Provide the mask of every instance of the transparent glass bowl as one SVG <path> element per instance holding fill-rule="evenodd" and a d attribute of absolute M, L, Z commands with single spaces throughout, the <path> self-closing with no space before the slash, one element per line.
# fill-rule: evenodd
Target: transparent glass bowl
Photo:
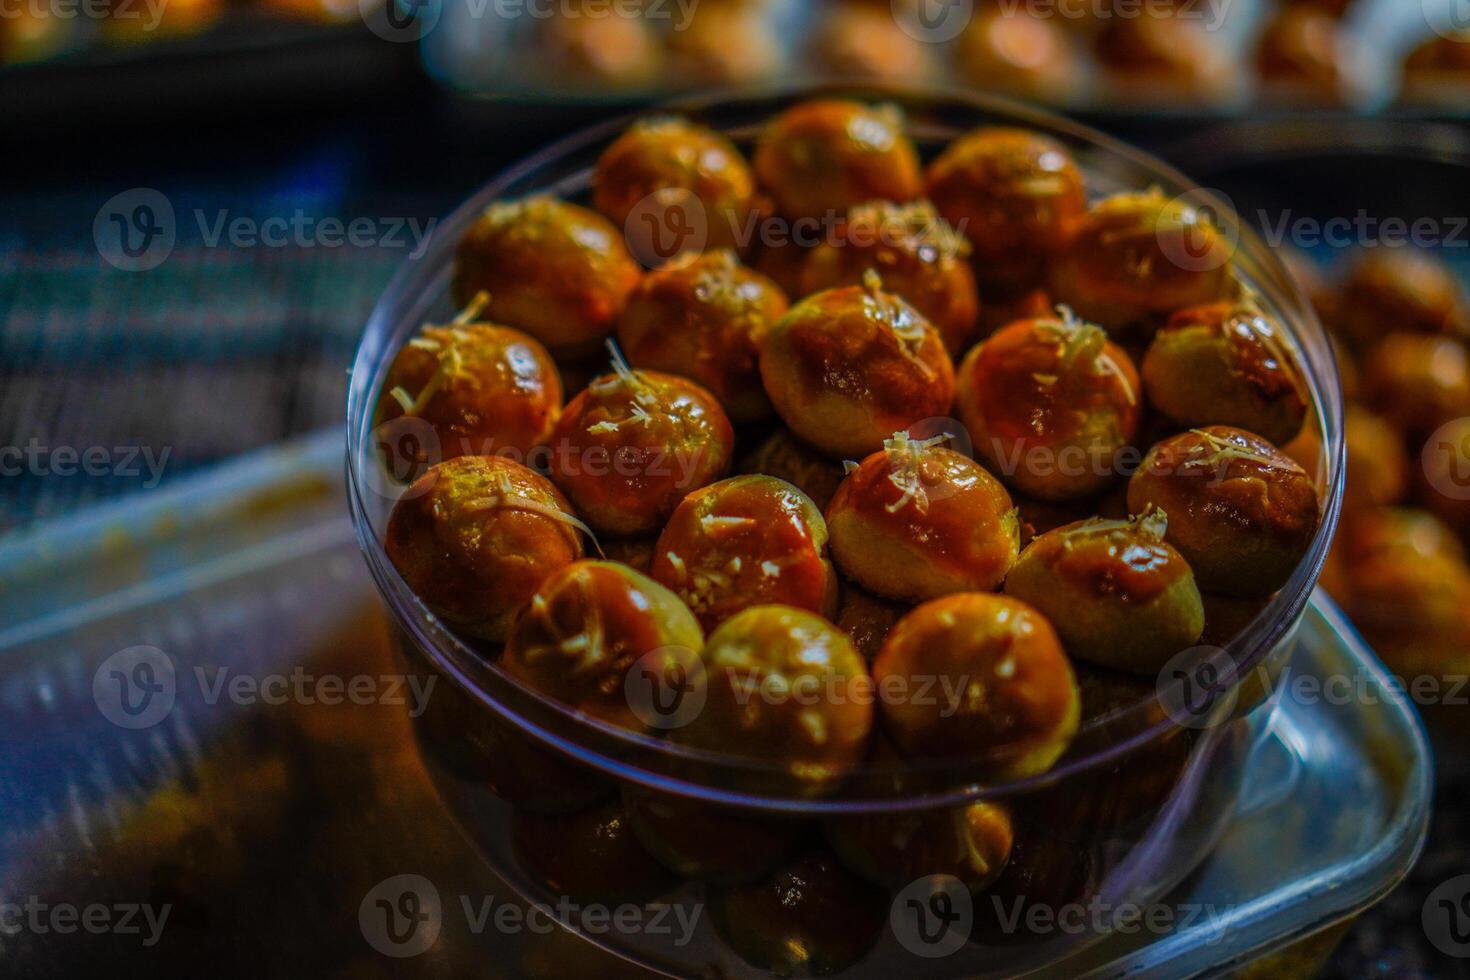
<path fill-rule="evenodd" d="M 664 107 L 724 132 L 747 149 L 764 122 L 790 104 L 821 94 L 896 102 L 907 115 L 910 132 L 926 160 L 966 130 L 985 124 L 1019 125 L 1049 134 L 1073 150 L 1095 195 L 1154 187 L 1207 209 L 1235 249 L 1236 272 L 1286 328 L 1305 377 L 1321 450 L 1317 473 L 1325 518 L 1310 550 L 1286 586 L 1211 661 L 1215 695 L 1201 714 L 1184 719 L 1168 706 L 1181 703 L 1193 674 L 1117 701 L 1087 717 L 1067 753 L 1048 773 L 1012 782 L 987 782 L 972 764 L 870 765 L 829 794 L 817 797 L 790 794 L 780 768 L 763 760 L 688 749 L 589 719 L 514 682 L 484 652 L 446 627 L 411 592 L 383 551 L 383 532 L 399 486 L 384 472 L 380 443 L 396 435 L 373 430 L 374 408 L 393 354 L 427 321 L 444 322 L 455 313 L 449 293 L 456 242 L 485 206 L 494 200 L 544 192 L 585 202 L 599 152 L 631 121 L 617 118 L 544 149 L 494 180 L 439 225 L 428 248 L 399 271 L 370 317 L 353 369 L 349 395 L 348 472 L 350 506 L 367 562 L 400 631 L 411 670 L 437 678 L 438 691 L 416 729 L 445 796 L 499 872 L 518 881 L 507 837 L 508 798 L 529 811 L 564 811 L 591 804 L 622 781 L 767 818 L 817 821 L 883 812 L 921 812 L 983 800 L 1003 802 L 1018 814 L 1017 830 L 1085 856 L 1087 892 L 1113 903 L 1148 900 L 1184 877 L 1205 856 L 1229 813 L 1254 736 L 1263 730 L 1273 687 L 1291 653 L 1291 637 L 1308 601 L 1336 524 L 1343 478 L 1340 392 L 1328 340 L 1284 268 L 1235 214 L 1165 165 L 1120 143 L 1055 116 L 993 98 L 826 86 L 771 94 L 718 98 Z M 671 949 L 650 936 L 603 936 L 597 941 L 650 966 L 678 973 L 711 967 L 689 948 Z M 943 969 L 961 974 L 1036 968 L 1061 955 L 1054 943 L 987 949 L 980 960 L 945 959 Z"/>

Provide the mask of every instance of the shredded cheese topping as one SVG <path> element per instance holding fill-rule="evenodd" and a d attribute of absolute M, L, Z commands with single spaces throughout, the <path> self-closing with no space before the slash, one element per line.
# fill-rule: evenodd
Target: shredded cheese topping
<path fill-rule="evenodd" d="M 605 343 L 610 356 L 610 362 L 614 373 L 613 377 L 595 381 L 588 386 L 595 394 L 601 397 L 623 390 L 629 391 L 635 401 L 645 406 L 654 404 L 655 398 L 646 381 L 630 367 L 623 354 L 613 339 L 609 338 Z M 639 409 L 635 407 L 634 412 L 636 416 Z"/>
<path fill-rule="evenodd" d="M 1252 462 L 1269 469 L 1279 469 L 1279 462 L 1261 453 L 1239 445 L 1201 429 L 1196 428 L 1188 430 L 1205 441 L 1206 446 L 1199 448 L 1213 450 L 1200 460 L 1210 465 L 1237 460 Z"/>
<path fill-rule="evenodd" d="M 887 512 L 894 514 L 912 501 L 920 513 L 926 513 L 929 503 L 919 471 L 919 466 L 925 452 L 951 438 L 950 434 L 943 432 L 925 440 L 912 440 L 906 430 L 900 430 L 884 442 L 884 449 L 892 465 L 888 480 L 901 491 L 900 499 L 884 506 Z"/>
<path fill-rule="evenodd" d="M 600 554 L 606 556 L 594 531 L 584 522 L 575 516 L 517 491 L 506 473 L 497 473 L 498 493 L 468 501 L 463 507 L 470 512 L 497 509 L 505 509 L 539 514 L 569 526 L 585 534 Z"/>
<path fill-rule="evenodd" d="M 479 290 L 470 301 L 451 321 L 451 326 L 458 327 L 474 322 L 483 311 L 490 301 L 490 294 L 484 290 Z"/>

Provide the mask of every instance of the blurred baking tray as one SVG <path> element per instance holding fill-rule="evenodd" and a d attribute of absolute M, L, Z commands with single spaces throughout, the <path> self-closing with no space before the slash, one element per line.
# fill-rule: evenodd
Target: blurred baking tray
<path fill-rule="evenodd" d="M 135 44 L 86 44 L 48 59 L 0 66 L 0 113 L 12 127 L 50 122 L 70 131 L 94 121 L 126 128 L 138 121 L 189 111 L 196 126 L 232 107 L 350 100 L 360 105 L 380 94 L 393 94 L 422 79 L 413 45 L 389 43 L 376 35 L 360 19 L 336 24 L 295 21 L 258 10 L 227 9 L 217 22 L 189 36 L 152 38 Z"/>
<path fill-rule="evenodd" d="M 447 914 L 431 950 L 410 960 L 388 959 L 370 948 L 359 925 L 359 908 L 374 885 L 395 874 L 423 874 L 444 894 L 518 900 L 453 831 L 417 760 L 403 707 L 208 698 L 219 676 L 382 676 L 395 670 L 386 623 L 345 514 L 341 434 L 335 430 L 296 444 L 253 454 L 211 472 L 0 544 L 0 896 L 23 896 L 51 907 L 150 903 L 173 910 L 155 945 L 143 946 L 140 936 L 86 931 L 0 935 L 0 974 L 18 979 L 97 975 L 193 977 L 205 961 L 212 976 L 315 975 L 379 977 L 629 975 L 570 935 L 494 934 Z M 1175 977 L 1229 970 L 1289 943 L 1324 934 L 1382 897 L 1413 864 L 1423 837 L 1430 795 L 1430 761 L 1419 723 L 1402 704 L 1381 696 L 1348 705 L 1283 699 L 1252 766 L 1241 810 L 1214 856 L 1170 901 L 1215 910 L 1206 924 L 1160 935 L 1113 937 L 1065 966 L 1068 975 Z M 1296 673 L 1351 676 L 1372 693 L 1387 679 L 1330 604 L 1320 596 L 1305 616 Z M 145 724 L 117 723 L 108 658 L 142 645 L 168 658 L 175 674 L 170 708 Z"/>
<path fill-rule="evenodd" d="M 1074 96 L 1052 108 L 1106 125 L 1106 120 L 1155 119 L 1185 125 L 1236 117 L 1309 114 L 1332 119 L 1388 111 L 1416 118 L 1464 118 L 1467 105 L 1397 105 L 1401 63 L 1415 46 L 1464 21 L 1464 0 L 1355 0 L 1341 22 L 1353 48 L 1343 59 L 1351 91 L 1344 108 L 1278 105 L 1268 92 L 1259 92 L 1250 56 L 1256 39 L 1284 0 L 1194 0 L 1179 7 L 1184 14 L 1207 21 L 1222 50 L 1240 66 L 1240 76 L 1223 99 L 1208 105 L 1117 97 L 1086 52 L 1083 38 L 1076 39 L 1084 77 Z M 460 95 L 522 107 L 609 103 L 616 105 L 688 95 L 703 84 L 666 76 L 649 82 L 620 84 L 596 78 L 581 78 L 548 56 L 539 37 L 549 18 L 544 5 L 521 3 L 494 6 L 500 16 L 487 16 L 485 4 L 472 0 L 398 0 L 401 7 L 416 6 L 434 11 L 419 43 L 426 72 L 437 82 Z M 840 0 L 760 0 L 752 4 L 766 20 L 779 65 L 769 76 L 751 83 L 758 87 L 827 80 L 808 53 L 826 12 L 848 6 Z M 966 88 L 966 84 L 950 66 L 954 53 L 953 39 L 920 41 L 935 48 L 937 69 L 928 77 L 896 83 L 922 87 Z M 648 20 L 654 37 L 674 32 L 683 13 L 682 6 L 665 2 L 650 6 L 660 14 Z M 944 4 L 926 0 L 928 15 L 948 18 L 950 8 L 968 18 L 984 4 L 967 0 Z M 1014 0 L 1012 8 L 1050 11 L 1064 22 L 1077 16 L 1061 12 L 1090 5 Z"/>

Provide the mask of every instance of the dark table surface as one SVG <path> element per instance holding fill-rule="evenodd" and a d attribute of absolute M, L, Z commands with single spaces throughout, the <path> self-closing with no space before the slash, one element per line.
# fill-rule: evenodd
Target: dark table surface
<path fill-rule="evenodd" d="M 95 98 L 50 110 L 33 95 L 0 86 L 0 100 L 18 121 L 0 133 L 8 174 L 0 198 L 0 444 L 23 452 L 24 465 L 0 475 L 0 535 L 67 514 L 97 501 L 146 490 L 251 448 L 341 421 L 348 364 L 371 304 L 413 242 L 407 235 L 369 245 L 234 246 L 209 240 L 219 218 L 370 219 L 385 230 L 442 216 L 496 171 L 559 135 L 614 113 L 615 107 L 517 106 L 466 102 L 439 93 L 400 53 L 334 85 L 308 75 L 259 95 L 249 87 L 207 86 L 208 100 L 141 84 L 116 109 Z M 1428 853 L 1409 883 L 1353 929 L 1335 957 L 1333 973 L 1345 977 L 1468 976 L 1464 961 L 1436 959 L 1419 926 L 1422 898 L 1433 885 L 1465 869 L 1470 833 L 1452 790 L 1445 792 Z M 100 256 L 93 229 L 105 201 L 138 187 L 161 191 L 174 209 L 176 241 L 166 261 L 145 273 L 117 269 Z M 1202 119 L 1098 120 L 1113 133 L 1199 166 L 1215 146 L 1227 154 L 1241 150 Z M 1296 189 L 1319 214 L 1361 203 L 1369 187 L 1388 194 L 1375 174 L 1346 171 Z M 1339 121 L 1345 145 L 1384 137 L 1386 122 Z M 1280 194 L 1288 191 L 1258 172 L 1250 185 Z M 94 448 L 92 473 L 66 460 Z M 1404 201 L 1376 202 L 1401 215 Z M 1464 129 L 1448 131 L 1450 142 L 1467 139 Z"/>

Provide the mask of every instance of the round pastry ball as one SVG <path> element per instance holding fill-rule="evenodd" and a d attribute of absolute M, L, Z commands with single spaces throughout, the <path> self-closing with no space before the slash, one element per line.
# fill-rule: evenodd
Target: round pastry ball
<path fill-rule="evenodd" d="M 596 379 L 568 404 L 554 432 L 551 462 L 552 477 L 573 502 L 581 516 L 597 531 L 623 535 L 658 531 L 686 494 L 720 477 L 728 469 L 734 442 L 732 426 L 714 395 L 686 379 L 661 372 L 628 370 L 614 353 L 615 372 Z"/>
<path fill-rule="evenodd" d="M 1006 488 L 975 461 L 939 444 L 944 437 L 915 441 L 900 431 L 878 452 L 866 457 L 845 479 L 826 510 L 834 560 L 844 575 L 879 596 L 916 602 L 955 592 L 998 589 L 1019 550 L 1019 522 Z"/>
<path fill-rule="evenodd" d="M 988 294 L 979 319 L 979 337 L 988 337 L 1000 329 L 1017 321 L 1026 319 L 1051 318 L 1056 315 L 1056 306 L 1045 291 L 1038 288 L 992 302 Z"/>
<path fill-rule="evenodd" d="M 775 223 L 781 219 L 772 218 L 762 223 L 756 243 L 753 247 L 754 254 L 751 263 L 752 268 L 769 278 L 793 301 L 803 297 L 801 278 L 807 255 L 820 239 L 814 235 L 802 235 L 797 239 L 793 239 Z"/>
<path fill-rule="evenodd" d="M 1019 491 L 1042 500 L 1063 501 L 1094 496 L 1115 480 L 1119 472 L 1118 454 L 1138 436 L 1142 413 L 1142 388 L 1131 358 L 1097 326 L 1078 321 L 1064 310 L 1063 315 L 1025 320 L 1007 326 L 971 350 L 957 371 L 957 408 L 980 457 Z"/>
<path fill-rule="evenodd" d="M 1308 411 L 1302 379 L 1279 323 L 1252 305 L 1229 302 L 1182 310 L 1174 314 L 1154 338 L 1142 362 L 1142 377 L 1150 403 L 1182 428 L 1222 423 L 1255 432 L 1277 445 L 1289 444 L 1300 432 Z"/>
<path fill-rule="evenodd" d="M 409 488 L 391 513 L 384 540 L 387 554 L 409 586 L 436 615 L 470 635 L 493 641 L 503 640 L 516 612 L 550 576 L 583 555 L 578 522 L 560 491 L 544 477 L 504 457 L 461 456 L 433 466 Z"/>
<path fill-rule="evenodd" d="M 680 257 L 647 274 L 630 294 L 617 320 L 617 338 L 628 360 L 634 366 L 685 376 L 704 386 L 720 400 L 730 418 L 738 422 L 761 420 L 771 414 L 771 405 L 763 390 L 759 370 L 759 348 L 771 324 L 788 310 L 787 296 L 767 276 L 741 265 L 732 250 L 724 249 Z"/>
<path fill-rule="evenodd" d="M 881 597 L 850 583 L 845 583 L 842 588 L 839 607 L 835 622 L 849 637 L 860 653 L 870 662 L 875 657 L 893 626 L 913 608 L 911 604 Z"/>
<path fill-rule="evenodd" d="M 1036 101 L 1052 103 L 1068 101 L 1076 95 L 1083 76 L 1083 63 L 1065 27 L 1056 17 L 1039 16 L 1023 6 L 1019 9 L 990 8 L 978 10 L 956 42 L 955 67 L 962 78 L 977 89 L 1008 94 Z"/>
<path fill-rule="evenodd" d="M 1058 922 L 1051 917 L 1015 916 L 1015 910 L 1032 908 L 1067 909 L 1087 907 L 1090 895 L 1096 895 L 1103 875 L 1095 846 L 1079 846 L 1073 834 L 1063 835 L 1048 827 L 1038 828 L 1018 813 L 1018 831 L 1009 860 L 1001 876 L 973 906 L 974 918 L 971 939 L 986 947 L 1032 947 L 1056 941 L 1059 934 Z"/>
<path fill-rule="evenodd" d="M 846 80 L 858 79 L 894 83 L 918 83 L 930 80 L 937 72 L 932 46 L 909 34 L 888 6 L 856 4 L 832 6 L 817 24 L 809 45 L 811 62 L 820 74 Z"/>
<path fill-rule="evenodd" d="M 609 91 L 644 89 L 658 82 L 662 68 L 662 51 L 654 22 L 624 7 L 594 3 L 588 11 L 578 10 L 578 0 L 557 6 L 555 15 L 533 16 L 532 23 L 539 32 L 535 63 L 542 68 L 553 89 L 584 95 Z"/>
<path fill-rule="evenodd" d="M 1346 484 L 1343 508 L 1345 512 L 1364 507 L 1381 506 L 1396 503 L 1403 499 L 1408 485 L 1410 463 L 1403 435 L 1383 418 L 1356 404 L 1350 404 L 1345 408 L 1344 425 L 1346 464 Z"/>
<path fill-rule="evenodd" d="M 614 317 L 641 273 L 625 244 L 621 229 L 596 212 L 555 198 L 537 196 L 491 204 L 469 229 L 457 249 L 454 294 L 462 305 L 483 290 L 491 297 L 484 313 L 492 320 L 526 331 L 560 356 L 592 351 L 613 329 Z"/>
<path fill-rule="evenodd" d="M 1394 674 L 1410 683 L 1417 677 L 1462 678 L 1470 671 L 1470 620 L 1464 612 L 1470 608 L 1470 571 L 1461 559 L 1444 553 L 1427 555 L 1410 546 L 1382 548 L 1351 562 L 1346 570 L 1347 582 L 1342 594 L 1334 594 L 1360 631 Z"/>
<path fill-rule="evenodd" d="M 1447 558 L 1463 562 L 1466 557 L 1465 547 L 1453 528 L 1428 511 L 1405 507 L 1373 507 L 1345 514 L 1334 548 L 1351 566 L 1371 558 L 1378 553 L 1393 550 L 1403 551 L 1426 558 Z"/>
<path fill-rule="evenodd" d="M 728 808 L 626 782 L 622 788 L 622 802 L 636 834 L 647 850 L 666 868 L 683 878 L 727 884 L 746 882 L 762 877 L 788 859 L 803 826 L 799 821 L 758 816 L 755 812 Z"/>
<path fill-rule="evenodd" d="M 917 151 L 904 131 L 904 119 L 895 106 L 870 106 L 850 100 L 820 99 L 797 104 L 769 122 L 759 139 L 753 161 L 761 185 L 774 201 L 777 211 L 788 219 L 821 219 L 844 215 L 851 206 L 875 199 L 902 203 L 918 198 L 923 188 Z"/>
<path fill-rule="evenodd" d="M 1094 664 L 1153 677 L 1173 656 L 1199 642 L 1206 618 L 1201 596 L 1187 561 L 1165 541 L 1168 516 L 1157 511 L 1126 521 L 1090 519 L 1039 535 L 1021 554 L 1006 580 L 1005 592 L 1034 606 L 1055 625 L 1070 656 Z"/>
<path fill-rule="evenodd" d="M 764 386 L 782 420 L 803 440 L 836 457 L 861 457 L 877 450 L 890 434 L 920 421 L 947 415 L 954 395 L 954 371 L 942 337 L 920 312 L 885 289 L 876 273 L 868 274 L 865 285 L 828 290 L 803 299 L 771 327 L 762 350 L 760 364 Z"/>
<path fill-rule="evenodd" d="M 808 256 L 802 274 L 802 296 L 836 287 L 861 285 L 870 269 L 879 273 L 885 289 L 903 298 L 927 318 L 943 338 L 948 352 L 958 352 L 975 329 L 980 304 L 973 275 L 966 259 L 970 246 L 924 201 L 901 206 L 878 202 L 853 207 L 828 241 L 815 247 Z"/>
<path fill-rule="evenodd" d="M 464 455 L 508 454 L 524 460 L 533 449 L 547 442 L 562 410 L 563 393 L 560 375 L 548 352 L 538 341 L 520 331 L 488 324 L 467 322 L 443 326 L 427 326 L 398 352 L 388 371 L 376 413 L 379 425 L 405 416 L 421 419 L 433 427 L 441 459 Z"/>
<path fill-rule="evenodd" d="M 1044 281 L 1047 265 L 1064 251 L 1073 225 L 1080 221 L 1088 205 L 1083 175 L 1066 146 L 1048 136 L 1027 130 L 1002 127 L 981 127 L 955 140 L 926 170 L 926 194 L 941 215 L 971 242 L 973 267 L 988 300 L 992 290 L 1008 295 L 1026 291 Z"/>
<path fill-rule="evenodd" d="M 633 536 L 606 536 L 599 539 L 599 544 L 604 558 L 627 566 L 636 571 L 647 574 L 651 568 L 652 560 L 657 541 L 657 535 L 649 534 Z"/>
<path fill-rule="evenodd" d="M 899 890 L 918 879 L 934 875 L 947 875 L 957 879 L 973 893 L 981 892 L 1000 877 L 1009 858 L 1014 838 L 1011 816 L 1004 806 L 979 800 L 961 807 L 922 810 L 916 812 L 878 813 L 827 820 L 824 828 L 827 841 L 847 866 L 870 881 Z"/>
<path fill-rule="evenodd" d="M 1254 64 L 1267 93 L 1284 101 L 1316 105 L 1333 105 L 1341 103 L 1353 96 L 1360 55 L 1335 16 L 1297 5 L 1283 9 L 1269 22 L 1257 41 Z"/>
<path fill-rule="evenodd" d="M 630 215 L 655 192 L 674 190 L 686 192 L 701 206 L 706 248 L 733 247 L 759 207 L 754 174 L 738 149 L 722 134 L 679 117 L 656 117 L 635 122 L 601 154 L 593 178 L 595 208 L 628 234 L 636 230 L 627 228 Z"/>
<path fill-rule="evenodd" d="M 918 758 L 962 759 L 976 763 L 993 779 L 1017 779 L 1047 771 L 1063 753 L 1078 726 L 1081 702 L 1073 673 L 1054 628 L 1039 612 L 1017 599 L 986 593 L 959 593 L 927 602 L 903 618 L 893 629 L 872 666 L 884 727 L 906 754 Z"/>
<path fill-rule="evenodd" d="M 1463 337 L 1470 332 L 1465 291 L 1454 270 L 1434 253 L 1415 248 L 1378 247 L 1361 251 L 1343 286 L 1341 308 L 1331 322 L 1334 329 L 1358 349 L 1368 348 L 1391 333 L 1402 332 Z"/>
<path fill-rule="evenodd" d="M 651 576 L 681 596 L 708 631 L 744 608 L 778 601 L 828 615 L 836 611 L 837 577 L 826 555 L 828 528 L 815 504 L 794 486 L 769 476 L 749 475 L 729 478 L 690 494 L 677 508 L 657 541 Z"/>
<path fill-rule="evenodd" d="M 1326 13 L 1335 18 L 1341 18 L 1353 4 L 1356 0 L 1283 0 L 1283 6 L 1290 8 L 1299 8 L 1310 9 Z"/>
<path fill-rule="evenodd" d="M 739 462 L 737 471 L 744 474 L 764 474 L 784 481 L 798 488 L 815 503 L 819 510 L 824 510 L 845 476 L 844 469 L 840 463 L 822 454 L 797 438 L 785 427 L 778 429 Z"/>
<path fill-rule="evenodd" d="M 1200 645 L 1226 647 L 1250 625 L 1270 603 L 1270 597 L 1256 597 L 1240 598 L 1202 594 L 1205 617 L 1205 627 L 1200 638 Z M 1267 696 L 1272 690 L 1265 682 L 1276 680 L 1265 673 L 1253 673 L 1243 682 L 1242 691 L 1252 690 Z M 1236 712 L 1252 705 L 1249 698 L 1245 703 L 1237 701 Z M 1320 585 L 1327 586 L 1325 576 L 1319 579 Z"/>
<path fill-rule="evenodd" d="M 887 892 L 850 873 L 830 852 L 807 852 L 758 882 L 710 890 L 710 919 L 717 933 L 748 965 L 776 976 L 826 976 L 839 973 L 860 960 L 879 939 L 889 913 Z"/>
<path fill-rule="evenodd" d="M 785 52 L 768 11 L 762 5 L 739 2 L 715 6 L 705 3 L 693 9 L 684 30 L 669 31 L 663 38 L 668 51 L 669 79 L 680 89 L 731 87 L 756 83 L 778 77 L 785 64 Z"/>
<path fill-rule="evenodd" d="M 564 815 L 536 815 L 516 809 L 512 813 L 510 833 L 514 854 L 521 865 L 538 878 L 548 891 L 581 903 L 615 903 L 650 899 L 668 889 L 673 883 L 669 875 L 641 845 L 621 804 L 615 800 L 581 812 Z"/>
<path fill-rule="evenodd" d="M 682 746 L 758 760 L 781 789 L 803 795 L 817 795 L 829 790 L 865 757 L 873 720 L 873 695 L 867 666 L 846 635 L 825 619 L 804 609 L 775 604 L 750 607 L 729 618 L 709 635 L 701 659 L 702 669 L 690 679 L 691 696 L 704 706 L 688 723 L 669 731 L 671 740 Z"/>
<path fill-rule="evenodd" d="M 616 562 L 582 560 L 567 566 L 547 579 L 515 620 L 499 663 L 520 682 L 596 719 L 636 731 L 648 729 L 629 704 L 625 691 L 626 676 L 646 656 L 671 647 L 695 656 L 703 646 L 703 634 L 695 617 L 675 594 L 644 575 Z"/>
<path fill-rule="evenodd" d="M 610 796 L 617 788 L 598 772 L 538 742 L 450 682 L 435 685 L 414 728 L 414 736 L 426 764 L 442 768 L 449 777 L 487 791 L 519 810 L 537 813 L 566 813 L 584 810 Z"/>
<path fill-rule="evenodd" d="M 1154 445 L 1129 482 L 1127 503 L 1131 512 L 1141 514 L 1155 508 L 1168 514 L 1167 541 L 1185 557 L 1202 591 L 1237 597 L 1267 596 L 1284 586 L 1308 550 L 1322 518 L 1316 485 L 1299 465 L 1258 435 L 1226 426 L 1211 426 L 1179 434 Z"/>
<path fill-rule="evenodd" d="M 1463 108 L 1470 99 L 1470 44 L 1470 31 L 1463 30 L 1450 36 L 1436 36 L 1423 42 L 1411 51 L 1404 61 L 1402 97 L 1405 102 L 1422 105 L 1440 105 Z"/>
<path fill-rule="evenodd" d="M 1094 40 L 1094 53 L 1107 78 L 1113 98 L 1146 104 L 1177 104 L 1220 103 L 1237 92 L 1238 69 L 1230 62 L 1228 45 L 1214 32 L 1207 29 L 1201 17 L 1176 16 L 1174 11 L 1146 10 L 1138 17 L 1111 16 Z"/>
<path fill-rule="evenodd" d="M 1362 385 L 1364 400 L 1390 422 L 1411 435 L 1424 435 L 1452 420 L 1470 415 L 1470 349 L 1459 340 L 1423 334 L 1395 333 L 1384 338 L 1366 355 Z"/>
<path fill-rule="evenodd" d="M 1116 194 L 1095 204 L 1077 226 L 1076 234 L 1051 271 L 1051 294 L 1059 302 L 1069 305 L 1077 314 L 1112 331 L 1146 323 L 1153 317 L 1230 298 L 1235 290 L 1230 267 L 1234 247 L 1198 208 L 1182 198 L 1171 199 L 1155 188 L 1146 192 Z"/>

